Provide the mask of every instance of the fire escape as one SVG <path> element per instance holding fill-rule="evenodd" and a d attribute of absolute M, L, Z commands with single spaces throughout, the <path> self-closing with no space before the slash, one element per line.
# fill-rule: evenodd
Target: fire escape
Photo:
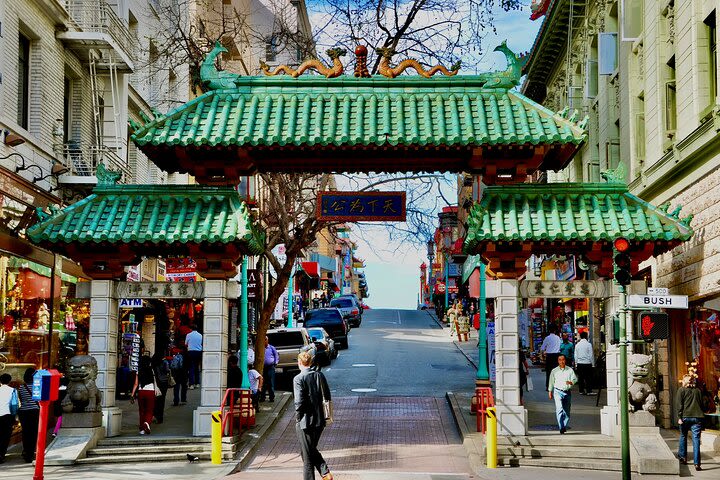
<path fill-rule="evenodd" d="M 125 75 L 133 72 L 134 55 L 137 50 L 137 43 L 130 32 L 128 22 L 118 15 L 117 7 L 104 0 L 63 0 L 70 19 L 67 31 L 57 32 L 56 37 L 85 63 L 89 74 L 93 121 L 93 139 L 88 143 L 74 139 L 55 145 L 56 154 L 69 170 L 67 174 L 59 177 L 58 182 L 67 186 L 94 185 L 97 181 L 95 174 L 100 162 L 110 169 L 123 171 L 123 179 L 129 178 L 130 172 L 128 168 L 125 101 Z"/>

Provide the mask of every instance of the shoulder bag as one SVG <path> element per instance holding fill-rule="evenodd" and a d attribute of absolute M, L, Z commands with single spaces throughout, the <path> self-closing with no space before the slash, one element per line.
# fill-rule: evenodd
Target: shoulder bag
<path fill-rule="evenodd" d="M 322 379 L 323 375 L 318 371 L 316 375 L 317 378 L 319 391 L 320 391 L 322 399 L 323 414 L 325 421 L 326 425 L 332 424 L 333 420 L 333 410 L 332 401 L 327 397 L 330 397 L 326 393 Z"/>

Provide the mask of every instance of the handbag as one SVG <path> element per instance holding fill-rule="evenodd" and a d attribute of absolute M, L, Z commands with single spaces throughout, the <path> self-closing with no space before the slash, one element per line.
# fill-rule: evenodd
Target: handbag
<path fill-rule="evenodd" d="M 153 373 L 153 378 L 154 392 L 156 397 L 158 397 L 162 396 L 162 392 L 158 385 L 157 379 L 156 378 L 154 370 Z"/>
<path fill-rule="evenodd" d="M 333 410 L 332 401 L 326 393 L 323 384 L 325 383 L 320 380 L 324 376 L 318 372 L 317 376 L 318 382 L 318 386 L 321 393 L 322 401 L 323 414 L 325 421 L 326 425 L 332 424 L 333 420 Z"/>

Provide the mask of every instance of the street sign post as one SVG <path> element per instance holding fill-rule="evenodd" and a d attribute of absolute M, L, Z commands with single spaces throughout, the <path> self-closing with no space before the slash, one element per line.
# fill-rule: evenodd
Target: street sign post
<path fill-rule="evenodd" d="M 632 307 L 659 308 L 684 309 L 688 309 L 688 297 L 681 295 L 628 295 L 628 305 Z"/>

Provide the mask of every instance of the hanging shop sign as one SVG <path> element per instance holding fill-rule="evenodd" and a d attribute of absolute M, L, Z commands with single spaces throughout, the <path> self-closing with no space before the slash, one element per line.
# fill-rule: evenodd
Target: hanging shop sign
<path fill-rule="evenodd" d="M 183 258 L 168 258 L 165 263 L 165 271 L 164 275 L 167 280 L 171 282 L 194 282 L 196 278 L 196 262 L 191 258 L 185 257 Z"/>
<path fill-rule="evenodd" d="M 255 300 L 260 298 L 261 286 L 261 278 L 259 270 L 255 269 L 247 269 L 248 283 L 247 287 L 248 295 L 248 300 Z"/>
<path fill-rule="evenodd" d="M 143 300 L 140 298 L 120 298 L 118 304 L 119 302 L 119 308 L 143 308 Z"/>
<path fill-rule="evenodd" d="M 329 191 L 318 193 L 317 205 L 317 218 L 322 221 L 345 221 L 349 222 L 364 221 L 406 221 L 406 192 L 345 192 Z"/>
<path fill-rule="evenodd" d="M 611 296 L 612 293 L 607 281 L 601 280 L 571 281 L 541 281 L 528 280 L 520 282 L 519 289 L 520 295 L 525 298 L 541 297 L 548 298 L 565 298 L 569 297 L 584 298 L 605 298 Z"/>
<path fill-rule="evenodd" d="M 116 297 L 122 299 L 161 298 L 184 298 L 191 299 L 204 297 L 204 282 L 194 282 L 190 283 L 182 282 L 175 283 L 171 282 L 119 282 L 116 288 Z"/>

